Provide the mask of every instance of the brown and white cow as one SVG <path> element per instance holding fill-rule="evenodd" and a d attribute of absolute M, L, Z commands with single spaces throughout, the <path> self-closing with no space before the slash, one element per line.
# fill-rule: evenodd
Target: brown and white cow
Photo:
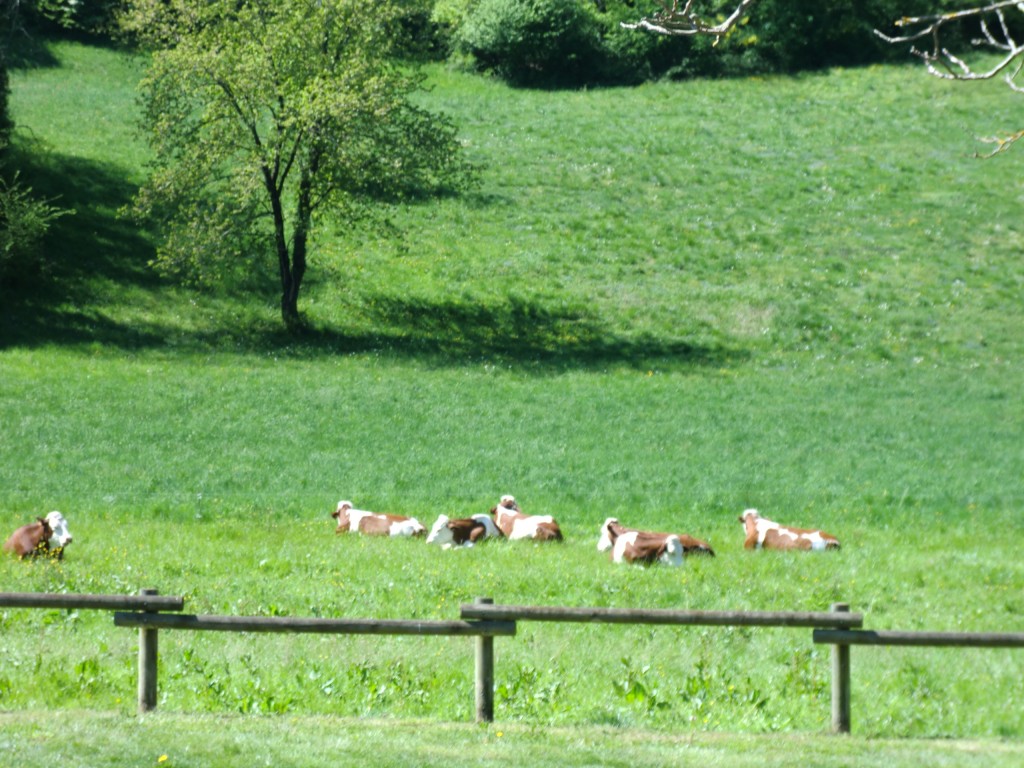
<path fill-rule="evenodd" d="M 3 550 L 14 554 L 23 559 L 30 556 L 45 554 L 63 560 L 64 548 L 73 541 L 64 516 L 58 511 L 52 511 L 44 517 L 39 517 L 35 522 L 24 525 L 15 530 L 3 545 Z"/>
<path fill-rule="evenodd" d="M 715 556 L 713 549 L 708 543 L 687 534 L 677 533 L 676 534 L 648 532 L 663 536 L 675 535 L 680 541 L 683 548 L 684 556 L 699 555 Z M 613 539 L 608 527 L 609 522 L 615 523 L 622 532 L 631 532 L 639 529 L 628 528 L 620 524 L 617 518 L 608 518 L 602 526 L 597 546 L 598 551 L 607 551 L 613 548 Z"/>
<path fill-rule="evenodd" d="M 510 495 L 503 495 L 500 500 L 498 505 L 490 510 L 491 515 L 504 536 L 510 540 L 516 540 L 527 539 L 537 541 L 563 541 L 563 536 L 559 526 L 551 515 L 528 515 L 522 512 L 514 497 Z"/>
<path fill-rule="evenodd" d="M 391 514 L 377 513 L 355 509 L 350 501 L 341 500 L 331 516 L 337 520 L 336 534 L 355 532 L 370 535 L 415 537 L 425 535 L 426 529 L 416 518 Z"/>
<path fill-rule="evenodd" d="M 785 526 L 761 517 L 757 509 L 746 509 L 738 520 L 744 524 L 746 536 L 744 544 L 745 549 L 807 550 L 820 551 L 840 548 L 840 543 L 836 537 L 821 530 L 802 529 Z"/>
<path fill-rule="evenodd" d="M 643 531 L 628 529 L 621 525 L 616 518 L 607 518 L 602 527 L 602 542 L 606 537 L 610 544 L 610 556 L 613 563 L 652 564 L 660 563 L 671 566 L 681 566 L 684 561 L 684 547 L 678 535 Z"/>
<path fill-rule="evenodd" d="M 435 544 L 446 549 L 456 547 L 469 547 L 479 542 L 493 538 L 502 538 L 503 535 L 489 515 L 477 514 L 468 518 L 452 519 L 443 514 L 438 517 L 426 539 L 426 543 Z"/>

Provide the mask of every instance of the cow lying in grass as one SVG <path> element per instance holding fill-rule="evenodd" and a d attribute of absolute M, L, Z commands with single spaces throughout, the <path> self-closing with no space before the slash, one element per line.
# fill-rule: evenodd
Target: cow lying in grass
<path fill-rule="evenodd" d="M 616 563 L 647 564 L 659 563 L 671 566 L 682 566 L 684 559 L 684 547 L 678 535 L 643 531 L 628 529 L 621 525 L 616 518 L 607 518 L 602 527 L 602 532 L 598 547 L 602 548 L 602 542 L 606 540 L 610 543 L 605 549 L 610 549 L 611 560 Z"/>
<path fill-rule="evenodd" d="M 443 514 L 438 517 L 426 539 L 426 543 L 435 544 L 446 549 L 454 547 L 468 547 L 490 538 L 502 538 L 503 535 L 489 515 L 483 514 L 477 514 L 468 518 L 452 519 Z"/>
<path fill-rule="evenodd" d="M 745 549 L 807 550 L 820 551 L 840 548 L 840 542 L 835 536 L 819 530 L 794 528 L 782 525 L 761 517 L 756 509 L 746 509 L 738 520 L 744 524 L 746 536 L 744 544 Z"/>
<path fill-rule="evenodd" d="M 686 534 L 680 533 L 671 534 L 665 533 L 645 532 L 651 535 L 666 536 L 675 535 L 679 540 L 683 548 L 684 556 L 699 555 L 715 556 L 713 549 L 707 542 Z M 608 518 L 602 526 L 597 546 L 598 551 L 607 551 L 613 548 L 613 541 L 612 534 L 609 530 L 610 522 L 620 533 L 638 531 L 638 529 L 628 528 L 620 524 L 618 518 Z"/>
<path fill-rule="evenodd" d="M 489 510 L 494 521 L 505 537 L 511 540 L 528 539 L 538 541 L 563 541 L 563 536 L 559 526 L 551 515 L 527 515 L 521 511 L 513 496 L 509 495 L 504 495 L 497 506 Z"/>
<path fill-rule="evenodd" d="M 351 532 L 358 532 L 366 535 L 401 536 L 411 537 L 425 535 L 426 529 L 416 518 L 389 514 L 377 513 L 354 509 L 351 501 L 341 500 L 331 516 L 337 520 L 336 534 Z"/>
<path fill-rule="evenodd" d="M 3 545 L 3 551 L 15 554 L 22 559 L 44 554 L 63 560 L 65 546 L 73 541 L 64 516 L 58 511 L 53 511 L 31 523 L 21 526 L 13 532 Z"/>

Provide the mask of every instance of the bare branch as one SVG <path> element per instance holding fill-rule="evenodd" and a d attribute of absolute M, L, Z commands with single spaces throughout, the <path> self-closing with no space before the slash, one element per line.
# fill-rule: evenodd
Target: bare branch
<path fill-rule="evenodd" d="M 874 34 L 892 44 L 914 42 L 927 38 L 931 40 L 931 50 L 922 50 L 913 45 L 911 52 L 923 60 L 929 73 L 939 78 L 961 80 L 989 80 L 1005 72 L 1006 83 L 1015 91 L 1024 90 L 1015 80 L 1021 71 L 1020 61 L 1024 56 L 1024 44 L 1015 40 L 1005 19 L 1004 10 L 1013 8 L 1024 14 L 1024 2 L 1020 0 L 1002 0 L 993 4 L 942 14 L 900 18 L 894 26 L 909 30 L 904 35 L 888 35 L 876 29 Z M 949 25 L 975 18 L 979 24 L 983 37 L 972 41 L 972 45 L 997 51 L 1003 54 L 994 64 L 983 70 L 977 70 L 942 44 L 942 33 Z M 997 29 L 990 24 L 987 18 L 993 16 L 998 22 Z"/>
<path fill-rule="evenodd" d="M 875 34 L 890 43 L 911 42 L 922 37 L 933 35 L 934 31 L 949 23 L 972 17 L 980 17 L 1007 8 L 1015 7 L 1020 11 L 1024 5 L 1020 0 L 1002 0 L 987 6 L 981 6 L 948 13 L 911 17 L 904 17 L 895 21 L 894 26 L 902 28 L 918 27 L 917 30 L 901 36 L 889 36 L 876 29 Z"/>
<path fill-rule="evenodd" d="M 1024 130 L 1020 130 L 1016 132 L 1005 136 L 1000 136 L 984 137 L 980 139 L 983 143 L 994 144 L 995 148 L 991 152 L 983 154 L 976 154 L 977 157 L 986 158 L 990 158 L 1007 150 L 1016 142 L 1024 137 Z"/>
<path fill-rule="evenodd" d="M 1024 43 L 1016 41 L 1004 13 L 1010 9 L 1024 14 L 1024 0 L 1001 0 L 992 4 L 949 13 L 915 17 L 905 17 L 896 21 L 894 27 L 907 30 L 905 34 L 891 35 L 875 30 L 876 35 L 890 44 L 911 43 L 930 38 L 931 50 L 922 50 L 912 45 L 911 52 L 922 59 L 929 73 L 942 79 L 972 81 L 992 79 L 1000 74 L 1011 91 L 1024 94 L 1024 84 L 1017 82 L 1024 68 Z M 949 26 L 969 20 L 977 22 L 982 36 L 972 40 L 970 44 L 980 49 L 998 52 L 1001 56 L 993 63 L 980 70 L 963 58 L 955 54 L 943 44 L 943 33 Z M 980 138 L 982 142 L 994 145 L 994 150 L 977 156 L 987 158 L 1004 152 L 1024 136 L 1024 129 L 1008 135 Z"/>
<path fill-rule="evenodd" d="M 680 7 L 679 0 L 660 0 L 660 9 L 650 17 L 645 17 L 634 23 L 622 23 L 621 26 L 628 29 L 639 29 L 664 35 L 679 36 L 694 36 L 698 35 L 714 37 L 716 41 L 729 32 L 741 20 L 744 13 L 756 0 L 738 0 L 737 4 L 726 18 L 719 21 L 720 15 L 706 9 L 695 9 L 695 0 L 688 0 Z"/>

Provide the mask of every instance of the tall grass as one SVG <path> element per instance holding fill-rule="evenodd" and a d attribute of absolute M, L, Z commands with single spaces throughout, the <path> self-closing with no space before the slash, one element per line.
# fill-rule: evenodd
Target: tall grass
<path fill-rule="evenodd" d="M 483 176 L 475 194 L 394 210 L 397 234 L 327 231 L 320 242 L 304 303 L 314 331 L 298 341 L 279 333 L 271 291 L 199 293 L 166 285 L 146 269 L 152 242 L 113 216 L 141 173 L 145 150 L 130 133 L 132 60 L 111 51 L 64 43 L 51 46 L 52 67 L 16 73 L 11 97 L 22 140 L 45 149 L 35 173 L 78 207 L 51 242 L 51 279 L 5 303 L 0 368 L 0 502 L 9 528 L 53 507 L 66 512 L 76 539 L 63 563 L 0 561 L 3 589 L 127 593 L 148 586 L 186 595 L 194 612 L 447 618 L 479 594 L 504 602 L 655 607 L 821 610 L 845 600 L 875 628 L 1020 630 L 1024 576 L 1017 554 L 1021 523 L 1021 263 L 1014 160 L 973 160 L 974 136 L 1013 123 L 1006 95 L 995 87 L 954 90 L 909 68 L 840 70 L 801 77 L 650 85 L 630 90 L 538 94 L 435 68 L 425 103 L 451 111 Z M 828 659 L 805 632 L 524 625 L 515 639 L 498 641 L 498 719 L 536 724 L 757 732 L 823 731 L 828 721 Z M 170 632 L 161 634 L 161 710 L 470 719 L 471 651 L 465 640 L 214 637 Z M 873 735 L 1021 737 L 1024 721 L 1011 702 L 1024 681 L 1015 652 L 855 650 L 854 730 Z M 135 638 L 101 614 L 7 610 L 1 615 L 0 709 L 79 707 L 132 712 Z M 340 498 L 422 519 L 486 511 L 502 493 L 514 493 L 528 511 L 556 514 L 568 537 L 564 547 L 490 545 L 463 552 L 333 535 L 329 512 Z M 612 514 L 633 525 L 677 528 L 710 540 L 719 555 L 676 570 L 616 568 L 594 549 L 598 524 Z M 744 552 L 738 512 L 751 505 L 782 521 L 823 527 L 843 539 L 843 551 L 819 558 Z"/>

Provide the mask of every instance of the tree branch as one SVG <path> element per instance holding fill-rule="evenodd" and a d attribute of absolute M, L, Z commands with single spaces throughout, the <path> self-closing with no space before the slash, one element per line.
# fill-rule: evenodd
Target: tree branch
<path fill-rule="evenodd" d="M 688 0 L 680 7 L 679 0 L 660 0 L 661 8 L 650 17 L 645 17 L 634 23 L 621 23 L 622 27 L 628 29 L 639 29 L 664 35 L 681 36 L 691 36 L 700 35 L 714 37 L 716 41 L 729 32 L 741 20 L 744 11 L 757 0 L 739 0 L 729 16 L 716 23 L 712 22 L 710 12 L 695 9 L 695 0 Z"/>
<path fill-rule="evenodd" d="M 874 34 L 891 44 L 912 43 L 911 53 L 922 59 L 928 72 L 941 79 L 968 81 L 988 80 L 1002 75 L 1007 86 L 1016 93 L 1024 93 L 1024 85 L 1017 81 L 1024 69 L 1024 44 L 1015 39 L 1005 16 L 1005 11 L 1014 9 L 1024 15 L 1024 0 L 1002 0 L 991 4 L 943 14 L 901 18 L 894 23 L 895 27 L 907 30 L 905 34 L 889 35 L 876 29 Z M 943 41 L 943 33 L 950 25 L 976 19 L 982 36 L 971 41 L 972 46 L 997 52 L 1002 55 L 992 64 L 979 69 L 947 48 Z M 994 150 L 983 156 L 990 157 L 1006 150 L 1014 143 L 1024 137 L 1024 131 L 1018 131 L 1007 136 L 986 138 L 981 140 L 996 145 Z M 930 51 L 919 49 L 914 43 L 926 39 L 931 41 Z"/>
<path fill-rule="evenodd" d="M 1013 37 L 1004 15 L 1004 9 L 1016 9 L 1024 14 L 1024 3 L 1020 0 L 1004 0 L 993 4 L 945 14 L 901 18 L 894 23 L 896 27 L 909 29 L 905 35 L 888 35 L 876 29 L 874 34 L 889 43 L 894 44 L 909 42 L 913 43 L 924 38 L 931 38 L 931 50 L 927 51 L 912 47 L 910 51 L 922 59 L 930 73 L 943 79 L 972 80 L 991 79 L 1010 68 L 1024 53 L 1024 44 L 1017 42 Z M 1002 57 L 993 65 L 983 70 L 977 70 L 943 45 L 942 34 L 946 26 L 968 19 L 978 19 L 983 37 L 971 41 L 973 45 L 1002 52 Z M 1021 70 L 1020 61 L 1005 77 L 1008 85 L 1015 90 L 1023 90 L 1015 81 Z M 998 22 L 998 31 L 994 31 L 985 17 L 993 14 Z"/>

